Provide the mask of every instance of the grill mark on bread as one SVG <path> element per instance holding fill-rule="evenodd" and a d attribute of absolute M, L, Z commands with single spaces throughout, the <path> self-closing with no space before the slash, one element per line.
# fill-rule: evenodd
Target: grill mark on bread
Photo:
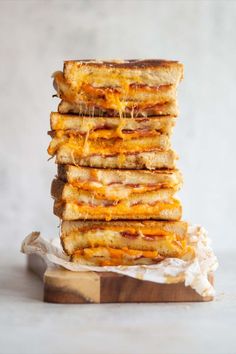
<path fill-rule="evenodd" d="M 120 232 L 121 236 L 126 237 L 124 238 L 135 239 L 139 237 L 139 233 L 137 232 L 123 231 L 124 232 Z"/>
<path fill-rule="evenodd" d="M 90 66 L 100 67 L 119 68 L 130 69 L 145 68 L 166 67 L 174 65 L 177 65 L 182 66 L 182 64 L 178 61 L 173 61 L 161 59 L 146 59 L 142 60 L 136 59 L 129 59 L 121 61 L 107 61 L 103 60 L 99 61 L 94 59 L 84 60 L 69 60 L 64 62 L 64 66 L 68 63 L 72 62 L 76 63 L 77 61 L 82 67 L 83 65 Z"/>

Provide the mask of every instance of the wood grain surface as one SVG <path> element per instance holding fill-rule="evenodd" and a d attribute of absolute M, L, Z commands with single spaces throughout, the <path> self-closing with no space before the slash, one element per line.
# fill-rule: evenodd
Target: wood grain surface
<path fill-rule="evenodd" d="M 185 287 L 184 283 L 172 284 L 160 284 L 148 281 L 139 280 L 126 276 L 110 272 L 75 272 L 64 269 L 60 267 L 52 266 L 47 266 L 43 259 L 35 255 L 30 255 L 28 258 L 28 268 L 39 276 L 43 280 L 44 286 L 44 302 L 61 303 L 117 303 L 140 302 L 202 302 L 214 300 L 212 297 L 203 297 L 198 294 L 190 287 Z M 209 277 L 212 284 L 213 282 L 213 273 Z"/>

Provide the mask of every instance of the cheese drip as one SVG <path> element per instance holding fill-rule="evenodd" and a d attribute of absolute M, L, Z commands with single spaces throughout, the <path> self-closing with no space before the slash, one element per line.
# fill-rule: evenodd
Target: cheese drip
<path fill-rule="evenodd" d="M 82 104 L 87 106 L 87 115 L 96 108 L 112 110 L 119 113 L 120 118 L 124 117 L 126 109 L 127 107 L 131 113 L 131 118 L 133 118 L 135 108 L 139 107 L 139 109 L 145 110 L 146 107 L 151 107 L 159 103 L 166 103 L 175 97 L 175 86 L 170 84 L 165 84 L 155 87 L 146 85 L 142 83 L 142 78 L 138 75 L 128 78 L 122 78 L 117 72 L 109 71 L 109 83 L 112 79 L 114 83 L 112 87 L 100 86 L 105 82 L 105 78 L 95 74 L 91 75 L 89 71 L 82 73 L 71 82 L 69 83 L 65 78 L 63 72 L 55 72 L 54 77 L 55 87 L 61 99 L 72 104 Z M 157 91 L 159 95 L 157 98 Z M 117 80 L 117 86 L 115 83 Z"/>

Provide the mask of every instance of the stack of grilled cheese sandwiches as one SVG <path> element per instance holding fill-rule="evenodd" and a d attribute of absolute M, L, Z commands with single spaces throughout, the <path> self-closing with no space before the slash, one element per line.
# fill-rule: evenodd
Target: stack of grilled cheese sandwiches
<path fill-rule="evenodd" d="M 183 65 L 175 61 L 153 60 L 135 60 L 115 61 L 81 60 L 64 62 L 64 71 L 54 73 L 54 86 L 61 101 L 58 107 L 58 112 L 53 112 L 50 117 L 51 129 L 49 133 L 52 138 L 48 150 L 51 156 L 55 155 L 58 166 L 57 177 L 52 183 L 51 192 L 54 199 L 54 212 L 61 220 L 61 241 L 64 251 L 70 256 L 72 261 L 81 264 L 104 266 L 110 265 L 115 266 L 123 265 L 154 264 L 171 257 L 189 260 L 194 257 L 194 249 L 188 242 L 187 232 L 188 224 L 182 220 L 182 205 L 175 195 L 182 186 L 182 175 L 176 167 L 177 156 L 171 145 L 171 137 L 178 113 L 176 94 L 177 87 L 183 76 Z"/>

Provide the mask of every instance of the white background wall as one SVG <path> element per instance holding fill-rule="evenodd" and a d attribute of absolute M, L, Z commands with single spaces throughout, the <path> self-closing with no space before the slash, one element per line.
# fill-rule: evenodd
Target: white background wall
<path fill-rule="evenodd" d="M 156 58 L 177 59 L 185 63 L 185 79 L 181 86 L 179 94 L 181 112 L 174 136 L 174 146 L 180 156 L 179 165 L 185 175 L 185 184 L 181 194 L 184 207 L 184 218 L 194 223 L 200 223 L 208 229 L 216 250 L 231 250 L 236 248 L 234 223 L 236 218 L 236 180 L 235 176 L 236 126 L 235 92 L 236 78 L 236 1 L 150 1 L 146 0 L 126 1 L 0 1 L 0 123 L 0 216 L 1 230 L 0 247 L 18 248 L 23 237 L 32 230 L 41 230 L 43 234 L 51 237 L 58 234 L 58 220 L 52 213 L 52 201 L 49 194 L 51 181 L 56 171 L 56 167 L 53 161 L 48 162 L 46 149 L 49 141 L 47 134 L 49 127 L 49 112 L 56 109 L 56 99 L 50 98 L 54 92 L 50 76 L 53 71 L 62 69 L 63 59 L 88 58 Z"/>

